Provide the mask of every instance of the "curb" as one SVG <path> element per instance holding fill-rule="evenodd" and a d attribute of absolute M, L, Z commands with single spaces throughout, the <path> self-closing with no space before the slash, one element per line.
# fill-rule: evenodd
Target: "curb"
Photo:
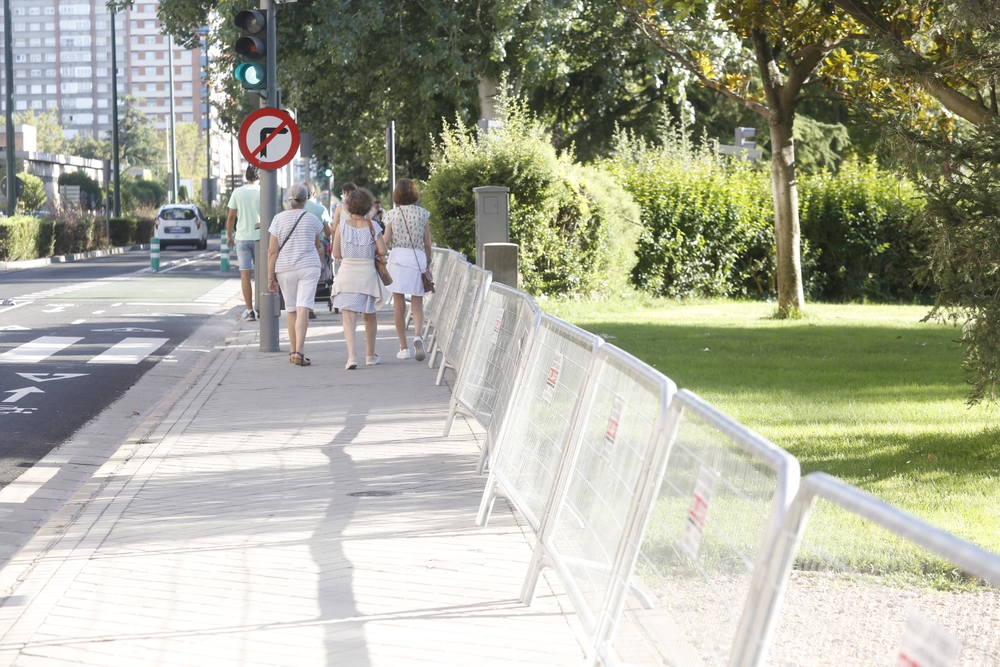
<path fill-rule="evenodd" d="M 5 271 L 36 268 L 58 263 L 65 263 L 112 256 L 134 251 L 149 250 L 150 243 L 128 246 L 116 247 L 107 249 L 84 252 L 30 260 L 10 261 L 0 261 L 0 271 Z"/>

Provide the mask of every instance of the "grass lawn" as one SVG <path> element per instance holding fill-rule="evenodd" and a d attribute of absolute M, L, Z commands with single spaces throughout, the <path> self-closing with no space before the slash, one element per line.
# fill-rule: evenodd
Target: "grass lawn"
<path fill-rule="evenodd" d="M 543 309 L 590 331 L 614 336 L 612 343 L 633 354 L 795 455 L 800 461 L 803 474 L 821 469 L 957 534 L 1000 554 L 1000 412 L 995 408 L 965 405 L 966 388 L 960 369 L 962 349 L 953 342 L 959 332 L 951 326 L 920 323 L 928 308 L 917 306 L 845 305 L 809 304 L 807 318 L 794 321 L 772 320 L 773 304 L 723 301 L 688 304 L 639 298 L 613 302 L 543 300 Z"/>

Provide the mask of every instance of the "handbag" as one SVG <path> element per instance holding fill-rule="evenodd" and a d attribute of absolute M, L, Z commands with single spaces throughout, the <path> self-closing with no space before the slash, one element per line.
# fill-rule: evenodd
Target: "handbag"
<path fill-rule="evenodd" d="M 369 224 L 369 229 L 375 249 L 374 264 L 377 273 L 383 284 L 387 286 L 391 284 L 394 281 L 388 271 L 385 260 L 378 252 L 377 243 L 375 242 L 375 238 L 373 226 L 371 220 L 368 220 Z"/>
<path fill-rule="evenodd" d="M 421 273 L 422 286 L 425 293 L 435 293 L 435 285 L 429 274 L 430 274 L 430 270 L 426 270 Z M 411 247 L 417 265 L 419 268 L 419 261 L 414 248 Z M 407 232 L 413 242 L 413 235 L 410 233 L 407 224 Z M 403 216 L 405 221 L 405 213 Z"/>

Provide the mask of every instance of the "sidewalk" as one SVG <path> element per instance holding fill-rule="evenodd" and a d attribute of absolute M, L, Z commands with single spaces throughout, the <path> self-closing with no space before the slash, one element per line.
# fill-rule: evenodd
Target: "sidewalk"
<path fill-rule="evenodd" d="M 582 665 L 577 621 L 554 576 L 543 579 L 536 604 L 529 609 L 517 601 L 531 551 L 530 532 L 500 500 L 487 530 L 473 523 L 485 479 L 474 475 L 481 431 L 458 418 L 450 438 L 441 438 L 450 395 L 424 363 L 398 361 L 390 312 L 382 312 L 378 346 L 383 364 L 347 372 L 340 317 L 322 312 L 310 327 L 306 350 L 314 365 L 305 369 L 290 364 L 286 355 L 257 352 L 256 325 L 242 325 L 194 370 L 191 387 L 145 439 L 131 438 L 0 572 L 0 660 L 0 665 L 470 665 Z"/>

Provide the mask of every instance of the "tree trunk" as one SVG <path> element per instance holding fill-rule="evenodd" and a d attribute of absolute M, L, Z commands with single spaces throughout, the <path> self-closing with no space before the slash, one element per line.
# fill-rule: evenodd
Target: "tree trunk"
<path fill-rule="evenodd" d="M 778 315 L 783 318 L 801 313 L 805 303 L 800 258 L 800 233 L 793 133 L 794 111 L 784 113 L 780 110 L 772 108 L 769 120 L 772 156 L 772 188 L 775 218 L 775 232 L 778 298 Z"/>
<path fill-rule="evenodd" d="M 479 118 L 483 120 L 496 120 L 495 100 L 499 83 L 493 78 L 486 76 L 481 76 L 478 85 L 478 94 L 480 106 L 480 114 Z"/>

